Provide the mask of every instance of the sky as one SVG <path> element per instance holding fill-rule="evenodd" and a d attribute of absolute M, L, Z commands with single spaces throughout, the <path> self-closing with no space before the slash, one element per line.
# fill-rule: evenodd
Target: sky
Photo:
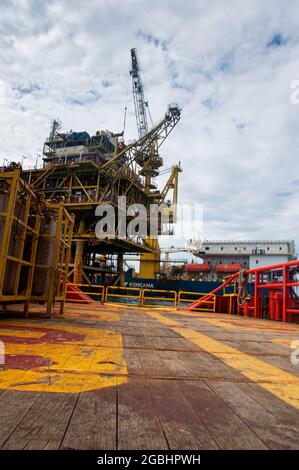
<path fill-rule="evenodd" d="M 167 169 L 181 160 L 183 171 L 180 175 L 179 202 L 202 204 L 204 221 L 203 237 L 207 239 L 294 239 L 299 247 L 299 104 L 291 103 L 292 83 L 299 78 L 299 2 L 295 0 L 187 0 L 146 1 L 130 0 L 71 0 L 0 0 L 0 166 L 4 158 L 19 162 L 24 154 L 24 167 L 33 166 L 49 132 L 51 119 L 60 118 L 63 130 L 87 131 L 91 134 L 102 128 L 117 132 L 123 129 L 124 107 L 128 108 L 125 137 L 128 141 L 137 137 L 130 81 L 130 48 L 136 47 L 141 61 L 144 86 L 154 122 L 162 118 L 169 102 L 178 102 L 182 109 L 181 120 L 161 149 Z"/>

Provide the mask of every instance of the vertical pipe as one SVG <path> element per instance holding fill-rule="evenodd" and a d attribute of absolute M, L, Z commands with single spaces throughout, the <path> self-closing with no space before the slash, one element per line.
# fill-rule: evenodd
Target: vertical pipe
<path fill-rule="evenodd" d="M 276 318 L 276 300 L 277 296 L 276 295 L 276 291 L 273 289 L 269 289 L 269 308 L 268 306 L 269 317 L 272 321 L 273 320 Z"/>
<path fill-rule="evenodd" d="M 276 292 L 275 295 L 275 320 L 280 321 L 282 320 L 282 297 L 283 297 L 281 293 L 280 292 Z"/>
<path fill-rule="evenodd" d="M 119 284 L 120 286 L 124 286 L 125 282 L 124 272 L 123 265 L 123 253 L 119 252 L 121 253 L 118 253 L 117 262 L 117 266 L 119 277 Z"/>
<path fill-rule="evenodd" d="M 243 308 L 244 313 L 244 317 L 249 317 L 250 315 L 249 309 L 249 305 L 246 301 L 244 304 L 244 310 Z"/>
<path fill-rule="evenodd" d="M 99 201 L 100 185 L 100 169 L 98 172 L 97 179 L 96 188 L 96 192 L 95 201 Z"/>
<path fill-rule="evenodd" d="M 10 190 L 7 208 L 4 209 L 5 214 L 2 238 L 0 246 L 0 254 L 1 258 L 0 269 L 0 295 L 2 294 L 4 285 L 5 269 L 6 267 L 8 250 L 11 233 L 12 224 L 16 200 L 18 183 L 20 174 L 20 170 L 18 169 L 13 172 L 11 180 L 9 176 L 7 179 L 10 187 L 9 190 Z"/>
<path fill-rule="evenodd" d="M 283 269 L 283 290 L 282 309 L 282 321 L 285 322 L 287 321 L 287 311 L 286 313 L 287 307 L 287 297 L 288 293 L 287 289 L 288 275 L 289 270 L 287 266 L 284 266 Z"/>
<path fill-rule="evenodd" d="M 47 304 L 47 317 L 50 318 L 51 314 L 52 307 L 58 294 L 59 289 L 60 277 L 60 259 L 59 261 L 60 253 L 60 246 L 61 232 L 63 216 L 63 210 L 64 206 L 61 202 L 58 207 L 58 215 L 57 220 L 55 226 L 55 231 L 53 235 L 53 239 L 54 243 L 52 257 L 50 267 L 50 279 L 48 295 Z"/>
<path fill-rule="evenodd" d="M 80 284 L 82 283 L 83 275 L 83 263 L 84 245 L 84 241 L 78 240 L 76 242 L 75 256 L 74 263 L 74 284 Z M 84 231 L 85 227 L 85 221 L 81 220 L 79 225 L 78 236 L 80 237 Z"/>
<path fill-rule="evenodd" d="M 260 273 L 256 271 L 255 272 L 255 287 L 254 306 L 254 318 L 259 318 L 260 314 L 260 293 L 258 287 L 260 279 Z"/>
<path fill-rule="evenodd" d="M 66 247 L 64 260 L 64 272 L 65 270 L 62 280 L 62 291 L 63 299 L 60 304 L 60 314 L 63 314 L 64 312 L 65 301 L 66 295 L 67 279 L 68 269 L 70 258 L 71 247 L 72 243 L 72 239 L 73 227 L 75 218 L 72 214 L 69 220 L 67 216 L 64 211 L 65 221 L 65 233 L 67 245 Z"/>

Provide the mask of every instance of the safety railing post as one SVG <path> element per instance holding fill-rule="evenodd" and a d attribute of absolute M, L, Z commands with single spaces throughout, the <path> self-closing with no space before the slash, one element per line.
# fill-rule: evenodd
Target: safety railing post
<path fill-rule="evenodd" d="M 282 321 L 285 322 L 287 321 L 287 303 L 288 289 L 287 285 L 288 281 L 289 268 L 286 266 L 284 266 L 283 269 L 283 293 L 282 312 Z"/>
<path fill-rule="evenodd" d="M 177 292 L 172 290 L 149 289 L 143 289 L 142 294 L 142 306 L 146 306 L 153 307 L 157 305 L 153 304 L 146 304 L 146 301 L 150 301 L 150 300 L 154 301 L 167 302 L 171 302 L 175 308 L 177 304 Z M 166 295 L 162 296 L 161 294 L 169 294 L 173 296 L 171 297 L 167 297 Z M 146 295 L 147 293 L 156 294 L 158 295 L 156 296 Z"/>
<path fill-rule="evenodd" d="M 65 301 L 70 302 L 77 303 L 96 302 L 105 303 L 105 287 L 102 285 L 82 283 L 70 283 L 65 286 L 73 286 L 78 288 L 80 290 L 76 291 L 66 290 L 66 296 Z M 91 298 L 90 299 L 86 298 L 81 299 L 77 298 L 67 298 L 67 294 L 77 296 L 83 295 Z M 93 296 L 99 297 L 101 300 L 94 299 L 93 300 Z"/>
<path fill-rule="evenodd" d="M 203 307 L 193 308 L 193 310 L 199 310 L 207 312 L 211 312 L 215 313 L 216 307 L 216 295 L 214 294 L 210 294 L 208 298 L 206 293 L 192 292 L 185 291 L 181 291 L 178 293 L 177 300 L 177 308 L 180 308 L 181 303 L 190 303 L 190 304 L 194 303 L 194 299 L 190 296 L 202 296 L 206 298 L 204 302 L 202 302 Z M 186 295 L 190 297 L 182 298 Z"/>
<path fill-rule="evenodd" d="M 109 297 L 124 299 L 132 299 L 138 301 L 138 302 L 134 304 L 131 301 L 130 305 L 135 306 L 140 306 L 141 289 L 139 288 L 128 287 L 120 286 L 107 286 L 106 291 L 106 302 L 109 303 Z M 138 294 L 134 295 L 130 294 L 130 292 L 135 292 Z M 113 293 L 113 291 L 118 291 L 117 293 Z M 127 302 L 121 302 L 125 304 Z"/>
<path fill-rule="evenodd" d="M 255 272 L 255 287 L 254 306 L 254 318 L 258 318 L 259 317 L 260 305 L 260 300 L 259 289 L 260 273 L 256 271 Z"/>
<path fill-rule="evenodd" d="M 103 304 L 105 301 L 105 287 L 102 285 L 98 287 L 102 288 L 100 289 L 101 291 L 101 295 L 100 293 L 101 297 L 101 303 Z"/>

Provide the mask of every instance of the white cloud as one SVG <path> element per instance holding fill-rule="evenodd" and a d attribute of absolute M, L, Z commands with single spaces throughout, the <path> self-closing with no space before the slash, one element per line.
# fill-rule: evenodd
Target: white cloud
<path fill-rule="evenodd" d="M 129 73 L 131 47 L 137 47 L 143 68 L 143 77 L 154 121 L 162 117 L 168 102 L 177 101 L 183 108 L 181 121 L 161 150 L 168 166 L 181 160 L 184 170 L 180 177 L 180 196 L 182 203 L 191 200 L 204 204 L 205 236 L 213 238 L 294 238 L 299 243 L 298 201 L 299 197 L 298 128 L 299 107 L 290 103 L 291 83 L 299 77 L 298 57 L 299 49 L 299 4 L 295 0 L 286 2 L 265 0 L 239 1 L 138 1 L 76 1 L 2 0 L 0 26 L 0 81 L 5 85 L 5 101 L 0 106 L 0 123 L 1 129 L 0 156 L 19 161 L 23 153 L 33 165 L 36 154 L 40 152 L 52 118 L 59 116 L 65 129 L 86 130 L 91 133 L 101 128 L 119 131 L 122 127 L 124 108 L 129 103 L 126 138 L 136 137 Z"/>

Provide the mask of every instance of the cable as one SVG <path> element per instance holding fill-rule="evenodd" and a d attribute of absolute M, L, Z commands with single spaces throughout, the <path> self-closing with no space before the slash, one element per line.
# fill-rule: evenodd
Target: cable
<path fill-rule="evenodd" d="M 248 277 L 245 273 L 245 271 L 246 270 L 242 269 L 239 274 L 239 279 L 238 281 L 239 285 L 238 294 L 238 305 L 243 306 L 245 303 L 247 296 L 248 298 L 247 285 Z"/>
<path fill-rule="evenodd" d="M 126 96 L 125 101 L 124 114 L 123 131 L 123 139 L 125 135 L 126 122 L 127 114 L 128 104 L 129 88 L 131 80 L 131 77 L 129 76 L 127 84 Z"/>
<path fill-rule="evenodd" d="M 122 133 L 123 131 L 123 136 L 125 135 L 126 121 L 127 111 L 127 107 L 125 107 L 124 114 L 123 130 Z"/>

